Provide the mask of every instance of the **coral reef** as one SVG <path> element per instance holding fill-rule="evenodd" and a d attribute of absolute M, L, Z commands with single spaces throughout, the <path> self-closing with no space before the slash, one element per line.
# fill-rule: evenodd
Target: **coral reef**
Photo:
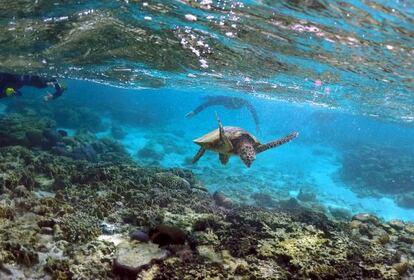
<path fill-rule="evenodd" d="M 408 208 L 414 208 L 412 196 L 412 187 L 414 184 L 414 178 L 412 170 L 414 170 L 414 154 L 411 148 L 404 150 L 399 149 L 395 147 L 374 146 L 367 146 L 357 145 L 345 151 L 343 158 L 342 168 L 339 175 L 341 179 L 349 185 L 353 191 L 363 195 L 372 195 L 376 196 L 383 195 L 392 195 L 400 206 Z"/>
<path fill-rule="evenodd" d="M 101 231 L 99 225 L 99 220 L 95 217 L 89 215 L 80 211 L 64 215 L 61 219 L 60 226 L 61 238 L 67 241 L 72 243 L 81 242 L 92 240 L 100 235 Z"/>
<path fill-rule="evenodd" d="M 126 241 L 119 244 L 116 249 L 116 255 L 114 260 L 113 271 L 118 275 L 130 278 L 136 278 L 136 275 L 142 270 L 150 266 L 152 262 L 161 260 L 167 258 L 168 254 L 167 250 L 159 248 L 159 246 L 155 244 L 151 243 L 146 243 L 130 242 Z"/>
<path fill-rule="evenodd" d="M 186 239 L 187 239 L 186 235 L 184 231 L 177 227 L 161 224 L 162 225 L 157 225 L 155 228 L 150 230 L 150 239 L 152 242 L 161 246 L 170 245 L 177 245 L 181 244 L 181 245 L 185 244 Z"/>
<path fill-rule="evenodd" d="M 13 113 L 17 113 L 27 117 L 38 117 L 40 116 L 55 120 L 56 125 L 63 127 L 80 130 L 85 130 L 93 132 L 103 131 L 107 128 L 103 122 L 99 113 L 87 107 L 83 104 L 76 104 L 80 102 L 69 102 L 70 106 L 66 103 L 58 103 L 53 106 L 45 106 L 41 100 L 27 98 L 8 104 L 7 111 Z"/>
<path fill-rule="evenodd" d="M 20 145 L 29 148 L 34 148 L 47 150 L 59 155 L 73 158 L 77 160 L 96 161 L 124 161 L 130 158 L 122 146 L 110 139 L 98 139 L 93 135 L 86 132 L 80 133 L 73 137 L 69 137 L 65 131 L 56 129 L 55 122 L 50 119 L 46 118 L 39 119 L 35 117 L 26 117 L 19 114 L 13 114 L 0 118 L 0 147 Z"/>
<path fill-rule="evenodd" d="M 0 118 L 0 146 L 19 145 L 30 147 L 34 143 L 41 144 L 41 140 L 43 136 L 42 133 L 44 129 L 51 127 L 55 124 L 53 121 L 45 119 L 40 119 L 29 116 L 26 117 L 19 114 L 10 114 Z"/>
<path fill-rule="evenodd" d="M 293 198 L 282 203 L 263 193 L 254 194 L 252 198 L 267 207 L 250 206 L 232 201 L 219 191 L 212 195 L 200 189 L 200 181 L 188 170 L 139 166 L 113 141 L 95 139 L 86 133 L 70 137 L 55 132 L 53 124 L 29 119 L 40 132 L 27 133 L 25 125 L 9 124 L 14 136 L 3 142 L 0 148 L 0 278 L 75 279 L 400 279 L 414 277 L 414 266 L 412 246 L 414 242 L 414 224 L 400 221 L 385 222 L 370 214 L 364 213 L 350 217 L 339 210 L 331 209 L 329 213 L 337 219 L 330 219 L 321 209 L 309 207 Z M 51 142 L 62 141 L 69 152 L 81 145 L 90 145 L 97 155 L 94 160 L 59 154 L 49 145 L 43 145 L 45 139 Z M 315 196 L 303 194 L 303 199 L 313 201 Z"/>

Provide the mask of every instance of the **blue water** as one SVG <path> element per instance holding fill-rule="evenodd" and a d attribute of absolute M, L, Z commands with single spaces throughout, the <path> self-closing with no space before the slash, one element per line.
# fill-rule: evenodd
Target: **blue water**
<path fill-rule="evenodd" d="M 183 1 L 131 1 L 81 1 L 75 5 L 39 1 L 16 4 L 6 3 L 0 10 L 0 70 L 18 73 L 32 73 L 57 76 L 68 84 L 69 89 L 60 99 L 45 106 L 65 106 L 69 108 L 88 108 L 94 110 L 102 120 L 102 127 L 93 132 L 99 137 L 111 137 L 111 126 L 115 125 L 124 129 L 126 136 L 120 141 L 139 164 L 189 168 L 212 191 L 221 190 L 240 202 L 253 204 L 251 195 L 258 192 L 269 194 L 278 199 L 296 197 L 301 189 L 314 192 L 319 203 L 326 208 L 346 209 L 351 213 L 372 212 L 388 220 L 396 218 L 414 221 L 414 209 L 397 202 L 400 197 L 414 192 L 414 74 L 413 31 L 414 6 L 412 1 L 270 1 Z M 253 133 L 264 143 L 298 130 L 300 136 L 292 142 L 259 155 L 251 168 L 247 169 L 239 159 L 233 156 L 227 166 L 221 165 L 216 154 L 208 152 L 195 166 L 188 163 L 198 149 L 192 140 L 216 128 L 215 111 L 225 125 L 240 126 Z M 262 131 L 256 135 L 254 121 L 247 110 L 227 110 L 221 107 L 208 108 L 192 119 L 185 119 L 185 114 L 196 107 L 206 95 L 224 95 L 241 97 L 250 101 L 258 111 Z M 24 87 L 25 99 L 41 100 L 43 91 Z M 16 100 L 1 100 L 0 113 L 5 111 Z M 56 124 L 74 135 L 78 127 L 68 127 L 66 121 Z M 197 16 L 197 21 L 191 21 L 186 15 Z"/>
<path fill-rule="evenodd" d="M 345 165 L 350 163 L 344 160 L 344 154 L 349 153 L 354 157 L 366 146 L 373 147 L 373 157 L 378 149 L 394 148 L 393 157 L 402 157 L 412 153 L 414 133 L 411 125 L 394 123 L 308 105 L 294 104 L 245 95 L 228 89 L 210 87 L 204 90 L 181 89 L 125 89 L 84 81 L 66 80 L 69 89 L 62 98 L 46 106 L 59 106 L 67 104 L 67 108 L 81 109 L 87 107 L 99 113 L 103 123 L 102 129 L 94 132 L 98 137 L 111 137 L 111 125 L 121 126 L 126 133 L 125 138 L 119 140 L 138 163 L 144 165 L 187 168 L 193 171 L 210 191 L 220 190 L 230 195 L 234 200 L 254 205 L 251 195 L 255 193 L 265 193 L 282 200 L 297 196 L 300 190 L 310 191 L 316 194 L 318 203 L 329 209 L 347 210 L 351 213 L 367 212 L 376 214 L 387 220 L 393 219 L 414 220 L 414 209 L 404 208 L 395 203 L 395 192 L 383 193 L 358 193 L 350 185 L 349 179 L 344 181 L 341 175 Z M 238 157 L 232 157 L 227 166 L 220 165 L 217 154 L 208 151 L 195 166 L 188 162 L 197 153 L 198 147 L 192 140 L 218 127 L 214 112 L 218 113 L 224 125 L 240 126 L 255 134 L 262 143 L 281 137 L 293 131 L 301 132 L 299 137 L 291 142 L 280 147 L 258 155 L 251 168 L 246 168 Z M 258 109 L 262 132 L 256 134 L 254 121 L 247 110 L 229 110 L 222 107 L 210 107 L 191 119 L 185 119 L 185 114 L 193 109 L 202 101 L 204 96 L 217 94 L 235 96 L 244 96 Z M 42 91 L 27 89 L 24 98 L 32 99 L 41 104 L 40 95 Z M 367 191 L 378 188 L 364 182 L 356 186 Z M 410 157 L 404 164 L 401 168 L 414 168 L 414 158 Z M 74 135 L 77 128 L 61 126 L 59 127 Z M 137 153 L 143 149 L 148 149 L 155 153 L 149 155 Z M 388 176 L 396 176 L 390 169 Z M 377 180 L 385 184 L 387 179 Z M 346 176 L 358 176 L 351 173 Z"/>

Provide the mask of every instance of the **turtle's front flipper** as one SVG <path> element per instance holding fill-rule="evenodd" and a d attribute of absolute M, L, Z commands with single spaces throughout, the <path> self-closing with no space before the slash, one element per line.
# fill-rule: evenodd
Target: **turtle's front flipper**
<path fill-rule="evenodd" d="M 256 153 L 260 153 L 267 150 L 272 148 L 277 147 L 290 141 L 297 137 L 299 134 L 298 132 L 294 132 L 280 139 L 270 142 L 266 144 L 259 145 L 256 149 Z"/>
<path fill-rule="evenodd" d="M 220 162 L 224 165 L 226 165 L 228 163 L 230 156 L 231 155 L 225 154 L 221 154 L 220 152 L 219 156 Z"/>
<path fill-rule="evenodd" d="M 192 161 L 193 164 L 195 164 L 204 154 L 206 150 L 204 148 L 200 148 L 196 155 L 194 157 Z"/>
<path fill-rule="evenodd" d="M 224 129 L 219 117 L 216 111 L 216 117 L 218 122 L 219 128 L 220 141 L 222 142 L 224 150 L 223 148 L 223 150 L 227 151 L 231 151 L 233 148 L 231 141 L 226 137 Z"/>

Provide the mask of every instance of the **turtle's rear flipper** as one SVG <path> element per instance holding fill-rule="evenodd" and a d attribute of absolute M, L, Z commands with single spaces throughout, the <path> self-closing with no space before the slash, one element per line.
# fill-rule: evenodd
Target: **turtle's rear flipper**
<path fill-rule="evenodd" d="M 220 152 L 219 156 L 220 162 L 224 165 L 226 165 L 228 163 L 230 156 L 231 155 L 225 154 L 221 154 Z"/>
<path fill-rule="evenodd" d="M 216 117 L 218 122 L 219 128 L 219 130 L 220 140 L 223 145 L 224 150 L 227 151 L 231 151 L 233 148 L 231 141 L 226 137 L 224 129 L 219 117 L 216 111 Z"/>
<path fill-rule="evenodd" d="M 270 142 L 266 144 L 259 145 L 256 149 L 256 153 L 260 153 L 267 150 L 272 148 L 277 147 L 290 141 L 297 137 L 299 134 L 298 132 L 294 132 L 280 139 Z"/>
<path fill-rule="evenodd" d="M 192 161 L 193 164 L 195 164 L 204 154 L 206 150 L 204 148 L 200 148 L 196 155 L 194 157 Z"/>

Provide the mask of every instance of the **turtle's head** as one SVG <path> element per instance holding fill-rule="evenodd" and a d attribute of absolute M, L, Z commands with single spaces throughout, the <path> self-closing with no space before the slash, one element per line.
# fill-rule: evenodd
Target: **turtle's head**
<path fill-rule="evenodd" d="M 256 152 L 251 142 L 243 142 L 239 147 L 239 153 L 240 157 L 247 167 L 250 167 L 253 162 L 256 158 Z"/>

